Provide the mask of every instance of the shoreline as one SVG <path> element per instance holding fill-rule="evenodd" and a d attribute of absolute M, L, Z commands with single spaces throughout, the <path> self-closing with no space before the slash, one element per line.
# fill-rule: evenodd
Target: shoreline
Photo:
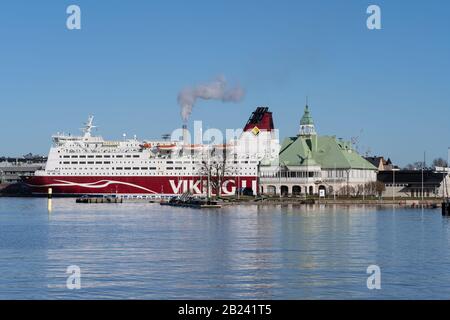
<path fill-rule="evenodd" d="M 406 200 L 366 200 L 354 199 L 350 200 L 346 199 L 329 200 L 331 199 L 323 200 L 316 200 L 311 203 L 303 203 L 299 200 L 273 200 L 251 201 L 235 201 L 225 202 L 224 205 L 303 205 L 307 206 L 318 205 L 323 205 L 327 206 L 332 205 L 355 206 L 392 206 L 410 208 L 420 208 L 424 207 L 429 208 L 440 208 L 442 204 L 443 200 L 441 199 L 423 200 L 425 201 L 410 199 Z"/>
<path fill-rule="evenodd" d="M 245 206 L 252 205 L 263 206 L 286 205 L 303 205 L 307 206 L 318 205 L 323 205 L 327 206 L 332 205 L 355 206 L 390 206 L 410 208 L 440 208 L 444 200 L 439 198 L 430 198 L 422 200 L 420 199 L 398 199 L 394 200 L 390 199 L 346 199 L 342 199 L 294 198 L 276 198 L 256 199 L 253 197 L 249 197 L 238 200 L 236 199 L 221 198 L 217 199 L 222 206 Z M 160 200 L 140 199 L 136 198 L 132 199 L 123 198 L 123 203 L 160 203 Z M 15 198 L 30 199 L 47 198 L 47 196 L 34 196 L 10 195 L 0 194 L 0 198 Z M 75 203 L 77 196 L 54 196 L 53 199 L 73 199 Z"/>

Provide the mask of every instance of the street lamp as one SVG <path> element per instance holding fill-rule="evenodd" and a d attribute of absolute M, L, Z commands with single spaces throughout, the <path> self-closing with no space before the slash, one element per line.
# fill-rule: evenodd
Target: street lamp
<path fill-rule="evenodd" d="M 392 190 L 392 194 L 393 202 L 395 202 L 395 171 L 399 171 L 399 169 L 394 168 L 392 169 L 393 173 L 393 179 Z"/>
<path fill-rule="evenodd" d="M 426 154 L 424 151 L 424 160 L 422 164 L 422 168 L 421 181 L 421 188 L 422 186 L 421 195 L 422 204 L 423 206 L 424 198 L 424 173 L 426 158 Z"/>
<path fill-rule="evenodd" d="M 336 201 L 336 190 L 337 186 L 336 185 L 337 175 L 337 171 L 336 167 L 337 167 L 336 163 L 334 163 L 334 180 L 333 193 L 334 201 Z"/>
<path fill-rule="evenodd" d="M 447 185 L 449 175 L 449 171 L 450 151 L 450 147 L 448 147 L 447 160 L 447 168 L 445 176 L 444 187 L 445 185 L 445 193 L 444 197 L 448 198 L 448 183 Z"/>

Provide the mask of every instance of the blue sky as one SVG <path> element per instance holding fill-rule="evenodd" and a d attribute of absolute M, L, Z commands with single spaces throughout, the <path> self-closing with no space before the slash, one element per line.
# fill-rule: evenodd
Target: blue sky
<path fill-rule="evenodd" d="M 446 157 L 450 134 L 450 25 L 448 1 L 268 1 L 264 0 L 112 1 L 5 1 L 0 12 L 0 104 L 2 119 L 0 129 L 0 154 L 21 155 L 29 152 L 46 154 L 50 145 L 50 135 L 63 130 L 75 133 L 90 112 L 95 115 L 100 134 L 106 138 L 119 139 L 123 132 L 143 138 L 157 138 L 181 125 L 177 96 L 180 89 L 210 80 L 220 75 L 246 88 L 246 98 L 238 104 L 224 104 L 216 101 L 200 102 L 194 109 L 191 120 L 203 120 L 205 127 L 238 128 L 243 126 L 252 110 L 258 105 L 267 105 L 274 113 L 274 119 L 282 137 L 296 134 L 307 94 L 318 133 L 347 138 L 359 136 L 359 149 L 365 151 L 370 147 L 372 154 L 388 156 L 400 164 L 421 160 L 425 150 L 430 159 L 439 156 Z M 80 5 L 82 13 L 82 30 L 70 31 L 66 28 L 66 7 L 71 4 Z M 369 31 L 366 26 L 366 8 L 371 4 L 380 5 L 382 12 L 382 30 Z"/>

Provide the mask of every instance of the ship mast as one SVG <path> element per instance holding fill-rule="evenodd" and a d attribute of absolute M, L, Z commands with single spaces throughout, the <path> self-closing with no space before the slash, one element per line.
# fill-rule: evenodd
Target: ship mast
<path fill-rule="evenodd" d="M 83 131 L 84 135 L 84 136 L 82 137 L 87 138 L 91 137 L 91 133 L 93 128 L 95 128 L 97 127 L 93 125 L 93 121 L 94 117 L 93 115 L 89 115 L 87 122 L 85 124 L 84 128 L 80 129 Z"/>

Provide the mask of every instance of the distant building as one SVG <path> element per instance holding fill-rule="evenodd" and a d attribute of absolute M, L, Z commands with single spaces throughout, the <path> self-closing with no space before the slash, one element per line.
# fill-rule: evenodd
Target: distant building
<path fill-rule="evenodd" d="M 20 157 L 12 157 L 0 156 L 0 165 L 11 164 L 39 164 L 46 163 L 47 159 L 47 157 L 42 156 L 38 155 L 34 155 L 30 153 Z"/>
<path fill-rule="evenodd" d="M 378 174 L 378 181 L 385 185 L 385 190 L 382 195 L 385 197 L 408 198 L 422 198 L 422 191 L 424 197 L 441 197 L 445 196 L 445 188 L 448 188 L 448 172 L 440 172 L 433 170 L 424 170 L 422 176 L 422 170 L 391 170 L 387 171 L 380 171 Z"/>
<path fill-rule="evenodd" d="M 394 166 L 389 157 L 387 160 L 383 157 L 374 156 L 372 157 L 366 157 L 364 158 L 378 169 L 378 171 L 385 171 L 392 170 L 397 167 L 395 166 Z"/>
<path fill-rule="evenodd" d="M 5 187 L 15 184 L 21 181 L 23 177 L 32 176 L 36 171 L 44 168 L 47 158 L 29 153 L 22 157 L 12 158 L 14 157 L 0 157 L 0 191 L 6 191 Z"/>
<path fill-rule="evenodd" d="M 20 182 L 22 177 L 34 175 L 35 171 L 42 170 L 45 166 L 45 164 L 13 164 L 4 162 L 0 164 L 0 184 L 11 184 L 15 183 Z"/>
<path fill-rule="evenodd" d="M 448 167 L 435 167 L 434 171 L 439 174 L 442 174 L 444 178 L 442 182 L 441 190 L 442 196 L 447 198 L 450 197 L 450 168 Z"/>
<path fill-rule="evenodd" d="M 377 174 L 377 168 L 361 156 L 352 148 L 351 143 L 332 136 L 321 136 L 317 135 L 314 122 L 307 104 L 300 122 L 300 128 L 297 136 L 286 138 L 281 146 L 278 162 L 260 165 L 260 192 L 266 194 L 297 195 L 305 194 L 312 195 L 320 194 L 324 195 L 331 194 L 354 195 L 363 193 L 365 184 L 376 182 Z"/>

